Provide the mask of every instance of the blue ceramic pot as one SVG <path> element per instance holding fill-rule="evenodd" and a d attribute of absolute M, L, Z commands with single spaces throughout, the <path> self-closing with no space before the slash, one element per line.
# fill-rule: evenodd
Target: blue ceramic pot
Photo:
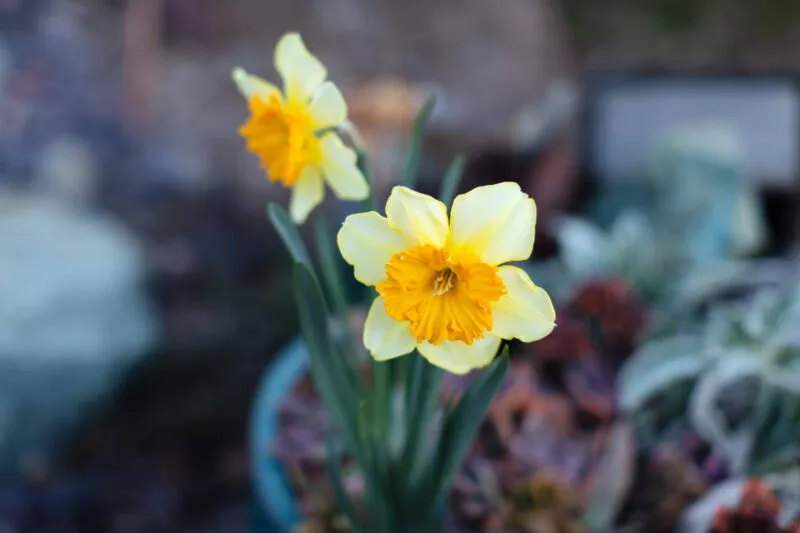
<path fill-rule="evenodd" d="M 280 533 L 290 533 L 299 520 L 296 499 L 280 464 L 269 452 L 273 441 L 277 436 L 279 427 L 278 418 L 280 404 L 307 370 L 307 353 L 303 342 L 297 338 L 280 351 L 261 379 L 250 421 L 250 461 L 257 500 L 263 510 Z"/>

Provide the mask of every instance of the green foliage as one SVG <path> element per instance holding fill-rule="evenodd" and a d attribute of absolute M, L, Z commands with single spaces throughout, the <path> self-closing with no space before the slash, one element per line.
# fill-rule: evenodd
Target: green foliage
<path fill-rule="evenodd" d="M 272 203 L 267 208 L 269 219 L 291 256 L 294 262 L 302 264 L 311 270 L 312 266 L 309 254 L 296 226 L 283 208 L 276 204 Z"/>
<path fill-rule="evenodd" d="M 482 423 L 490 403 L 501 383 L 508 369 L 508 350 L 506 346 L 489 368 L 480 374 L 476 380 L 471 383 L 460 402 L 451 410 L 445 413 L 437 449 L 431 460 L 427 470 L 432 472 L 432 482 L 425 485 L 431 487 L 431 501 L 436 502 L 437 506 L 443 506 L 454 477 L 465 457 L 468 449 Z M 423 490 L 420 495 L 428 496 Z M 426 497 L 420 501 L 428 501 Z"/>
<path fill-rule="evenodd" d="M 588 279 L 599 277 L 621 278 L 636 288 L 645 299 L 665 313 L 680 312 L 684 306 L 706 298 L 710 291 L 742 281 L 742 266 L 737 258 L 758 250 L 766 240 L 765 223 L 755 195 L 744 176 L 738 139 L 728 128 L 701 124 L 669 134 L 657 145 L 648 163 L 647 171 L 634 182 L 604 187 L 592 208 L 599 222 L 572 217 L 563 218 L 556 226 L 555 230 L 560 249 L 558 262 L 562 269 L 551 269 L 558 275 L 551 281 L 557 286 L 572 287 Z"/>
<path fill-rule="evenodd" d="M 659 239 L 650 221 L 639 212 L 628 210 L 619 215 L 607 231 L 587 220 L 571 217 L 562 219 L 556 230 L 556 236 L 561 249 L 560 261 L 565 267 L 563 285 L 574 286 L 580 282 L 594 278 L 611 277 L 624 279 L 650 300 L 658 300 L 664 297 L 664 280 L 676 272 L 678 260 L 663 240 Z"/>
<path fill-rule="evenodd" d="M 777 468 L 800 458 L 800 295 L 800 282 L 787 290 L 763 289 L 750 298 L 733 304 L 719 304 L 711 309 L 703 327 L 645 344 L 623 367 L 618 382 L 618 396 L 621 408 L 635 419 L 647 418 L 653 402 L 663 402 L 683 393 L 689 383 L 686 420 L 667 420 L 671 423 L 687 422 L 725 458 L 735 473 L 756 473 Z M 641 426 L 658 432 L 667 429 L 663 427 Z M 652 440 L 655 436 L 649 435 L 644 440 Z M 752 388 L 756 393 L 746 394 Z"/>
<path fill-rule="evenodd" d="M 353 529 L 354 533 L 361 533 L 362 529 L 359 526 L 361 520 L 354 506 L 348 497 L 341 477 L 339 461 L 340 454 L 338 454 L 336 450 L 333 436 L 329 433 L 326 440 L 326 469 L 335 493 L 336 500 L 339 507 L 345 514 Z"/>
<path fill-rule="evenodd" d="M 334 311 L 343 322 L 349 309 L 339 265 L 328 229 L 323 220 L 317 220 L 315 235 L 322 276 L 318 273 L 296 227 L 283 209 L 270 204 L 269 217 L 294 261 L 293 287 L 310 369 L 316 388 L 336 430 L 336 437 L 328 437 L 326 466 L 338 505 L 357 532 L 378 531 L 384 533 L 441 532 L 445 501 L 453 481 L 485 416 L 488 407 L 508 368 L 507 350 L 473 381 L 459 403 L 441 407 L 439 392 L 443 372 L 417 354 L 411 355 L 409 361 L 368 361 L 371 384 L 361 381 L 348 351 L 356 348 L 350 343 L 337 343 L 331 334 L 333 321 L 323 291 L 323 286 Z M 406 186 L 413 186 L 419 162 L 423 130 L 434 103 L 430 98 L 417 119 L 403 181 Z M 342 455 L 352 459 L 365 478 L 366 487 L 362 501 L 352 502 L 345 489 L 340 469 Z M 455 158 L 443 182 L 441 198 L 449 203 L 457 190 L 464 164 L 463 158 Z M 359 153 L 360 168 L 367 173 L 366 157 Z"/>
<path fill-rule="evenodd" d="M 356 421 L 353 414 L 357 412 L 358 403 L 355 376 L 350 368 L 344 364 L 331 339 L 329 328 L 329 318 L 321 292 L 315 277 L 306 265 L 298 263 L 294 267 L 293 287 L 297 303 L 301 329 L 309 355 L 309 367 L 317 389 L 349 451 L 355 452 L 359 451 Z"/>
<path fill-rule="evenodd" d="M 453 159 L 446 172 L 443 180 L 440 195 L 440 200 L 446 205 L 450 205 L 456 195 L 457 190 L 463 174 L 466 160 L 461 154 Z"/>
<path fill-rule="evenodd" d="M 432 94 L 424 104 L 422 109 L 417 118 L 413 127 L 411 141 L 404 170 L 400 180 L 400 184 L 410 188 L 414 187 L 417 179 L 419 163 L 422 151 L 423 138 L 424 130 L 428 122 L 435 103 L 435 98 Z"/>

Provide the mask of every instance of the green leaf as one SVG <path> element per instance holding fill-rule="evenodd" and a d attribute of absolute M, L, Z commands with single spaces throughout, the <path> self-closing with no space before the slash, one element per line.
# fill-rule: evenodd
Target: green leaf
<path fill-rule="evenodd" d="M 433 472 L 433 477 L 428 483 L 429 495 L 427 490 L 423 490 L 421 494 L 429 504 L 442 505 L 448 494 L 454 478 L 464 459 L 479 429 L 484 421 L 487 410 L 507 371 L 509 364 L 507 346 L 499 357 L 471 383 L 458 405 L 444 420 L 437 449 L 426 470 Z"/>
<path fill-rule="evenodd" d="M 439 368 L 432 365 L 423 357 L 417 354 L 413 354 L 406 384 L 406 408 L 405 412 L 406 440 L 402 462 L 404 473 L 413 478 L 417 473 L 418 468 L 422 466 L 428 448 L 425 441 L 429 434 L 430 427 L 439 403 L 440 390 L 443 371 Z"/>
<path fill-rule="evenodd" d="M 706 492 L 701 499 L 696 501 L 684 511 L 681 517 L 681 526 L 679 530 L 683 533 L 706 533 L 712 529 L 715 515 L 721 507 L 735 508 L 739 503 L 745 478 L 734 478 L 719 483 Z"/>
<path fill-rule="evenodd" d="M 343 511 L 351 525 L 352 531 L 359 533 L 364 529 L 359 519 L 355 508 L 346 493 L 340 472 L 340 465 L 337 461 L 338 454 L 335 449 L 332 434 L 329 432 L 326 437 L 326 465 L 329 478 L 332 485 L 339 508 Z"/>
<path fill-rule="evenodd" d="M 731 352 L 722 362 L 703 374 L 695 387 L 690 400 L 689 415 L 692 425 L 699 435 L 712 444 L 714 449 L 724 454 L 734 474 L 740 474 L 744 470 L 751 445 L 751 436 L 747 430 L 734 432 L 730 430 L 724 415 L 718 405 L 720 396 L 726 388 L 746 378 L 759 375 L 760 363 L 759 359 L 746 352 Z"/>
<path fill-rule="evenodd" d="M 800 396 L 787 392 L 764 383 L 762 393 L 759 398 L 755 420 L 751 430 L 754 441 L 748 467 L 748 472 L 761 473 L 767 470 L 786 466 L 797 459 L 800 454 Z"/>
<path fill-rule="evenodd" d="M 680 382 L 697 377 L 708 362 L 703 356 L 700 340 L 692 336 L 684 335 L 648 343 L 626 362 L 619 374 L 617 388 L 618 401 L 621 409 L 628 413 L 633 413 L 643 408 L 647 401 L 658 395 L 668 391 Z"/>
<path fill-rule="evenodd" d="M 325 217 L 318 217 L 315 226 L 315 237 L 322 273 L 330 300 L 343 328 L 349 332 L 347 317 L 349 308 L 342 274 L 340 258 L 334 247 Z"/>
<path fill-rule="evenodd" d="M 284 209 L 274 203 L 270 203 L 268 207 L 268 216 L 273 226 L 295 262 L 304 264 L 313 273 L 313 266 L 310 257 L 296 226 Z"/>
<path fill-rule="evenodd" d="M 356 459 L 366 479 L 367 489 L 365 495 L 373 529 L 379 531 L 391 531 L 391 527 L 386 527 L 391 523 L 392 517 L 390 502 L 388 498 L 385 485 L 386 479 L 382 474 L 381 467 L 372 433 L 372 428 L 370 420 L 370 408 L 365 401 L 361 401 L 358 407 L 357 418 L 357 430 L 360 443 L 361 455 Z M 368 401 L 372 401 L 372 391 L 367 391 Z"/>
<path fill-rule="evenodd" d="M 376 202 L 374 192 L 374 184 L 370 168 L 368 155 L 362 150 L 358 149 L 356 150 L 357 158 L 357 166 L 367 182 L 368 188 L 368 196 L 362 202 L 362 207 L 364 211 L 377 211 Z"/>
<path fill-rule="evenodd" d="M 583 523 L 587 525 L 590 531 L 605 531 L 609 529 L 624 503 L 633 482 L 637 452 L 635 436 L 633 428 L 625 423 L 616 423 L 611 430 L 604 454 L 596 468 L 588 498 L 588 507 L 581 519 Z"/>
<path fill-rule="evenodd" d="M 376 439 L 385 440 L 387 436 L 391 413 L 391 401 L 393 384 L 392 367 L 392 361 L 382 361 L 372 360 L 374 393 L 373 396 L 372 415 L 372 425 L 373 435 Z"/>
<path fill-rule="evenodd" d="M 415 122 L 413 129 L 408 153 L 405 168 L 401 178 L 400 184 L 413 189 L 416 183 L 418 170 L 422 149 L 424 131 L 435 103 L 435 98 L 432 94 L 426 101 L 421 110 Z"/>
<path fill-rule="evenodd" d="M 309 366 L 316 388 L 334 423 L 341 433 L 348 450 L 356 456 L 359 451 L 355 418 L 357 403 L 355 379 L 349 366 L 345 364 L 335 349 L 330 337 L 326 307 L 318 284 L 314 276 L 306 265 L 299 263 L 295 265 L 293 276 L 293 287 L 298 308 L 301 330 L 309 353 Z"/>
<path fill-rule="evenodd" d="M 466 160 L 462 155 L 458 155 L 450 164 L 446 172 L 442 183 L 439 198 L 446 206 L 450 206 L 455 196 L 462 178 Z"/>
<path fill-rule="evenodd" d="M 556 236 L 560 249 L 560 257 L 569 273 L 577 279 L 583 279 L 598 275 L 608 274 L 613 268 L 610 237 L 600 227 L 593 223 L 577 217 L 562 217 L 555 228 Z"/>

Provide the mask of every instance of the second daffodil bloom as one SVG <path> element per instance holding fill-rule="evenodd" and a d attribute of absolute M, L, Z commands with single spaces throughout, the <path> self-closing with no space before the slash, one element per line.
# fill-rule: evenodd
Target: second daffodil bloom
<path fill-rule="evenodd" d="M 503 263 L 528 259 L 533 249 L 536 217 L 536 204 L 514 183 L 507 182 L 478 188 L 455 198 L 449 220 L 445 205 L 437 200 L 404 187 L 395 187 L 387 201 L 385 218 L 375 212 L 348 215 L 338 235 L 338 245 L 345 260 L 353 266 L 355 277 L 361 282 L 375 287 L 379 295 L 372 304 L 365 323 L 364 344 L 376 360 L 384 360 L 406 354 L 416 348 L 431 363 L 457 375 L 488 365 L 493 359 L 503 339 L 517 338 L 528 343 L 550 334 L 555 325 L 555 311 L 547 293 L 535 285 L 523 269 Z"/>
<path fill-rule="evenodd" d="M 234 69 L 232 77 L 249 104 L 250 116 L 239 132 L 247 141 L 248 150 L 260 157 L 269 179 L 291 188 L 290 214 L 297 223 L 304 223 L 310 212 L 323 200 L 325 181 L 342 200 L 362 200 L 368 196 L 368 184 L 357 166 L 355 152 L 343 144 L 333 129 L 342 124 L 347 118 L 347 106 L 341 93 L 333 83 L 326 81 L 327 72 L 323 64 L 309 52 L 298 34 L 290 33 L 282 37 L 275 49 L 274 62 L 283 82 L 283 91 L 265 80 L 249 74 L 240 68 Z"/>

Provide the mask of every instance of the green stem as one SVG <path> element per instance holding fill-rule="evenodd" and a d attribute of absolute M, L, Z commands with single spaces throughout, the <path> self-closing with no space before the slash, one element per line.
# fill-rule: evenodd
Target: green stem
<path fill-rule="evenodd" d="M 367 182 L 369 191 L 367 198 L 364 199 L 362 203 L 362 209 L 365 211 L 376 211 L 377 209 L 376 201 L 374 191 L 374 184 L 370 168 L 369 159 L 366 153 L 359 149 L 357 152 L 357 166 Z"/>
<path fill-rule="evenodd" d="M 458 155 L 453 159 L 446 172 L 442 184 L 439 198 L 445 205 L 450 206 L 457 191 L 462 177 L 466 161 L 463 155 Z"/>
<path fill-rule="evenodd" d="M 373 411 L 373 425 L 374 436 L 380 439 L 387 437 L 387 435 L 391 413 L 392 373 L 391 361 L 380 362 L 376 360 L 373 364 L 374 380 L 373 389 L 375 408 Z"/>
<path fill-rule="evenodd" d="M 418 170 L 422 149 L 424 130 L 435 103 L 435 98 L 432 94 L 426 101 L 415 122 L 412 133 L 408 154 L 404 171 L 400 183 L 405 186 L 410 188 L 414 188 L 417 178 Z"/>
<path fill-rule="evenodd" d="M 441 382 L 443 375 L 443 371 L 427 362 L 422 356 L 415 354 L 413 363 L 409 366 L 409 379 L 405 380 L 406 408 L 406 439 L 401 463 L 407 479 L 407 486 L 414 486 L 413 480 L 418 476 L 420 467 L 424 464 L 425 454 L 429 447 L 425 446 L 430 430 L 432 421 L 436 413 L 439 402 Z"/>
<path fill-rule="evenodd" d="M 344 283 L 339 262 L 340 258 L 333 244 L 325 217 L 317 217 L 315 221 L 315 237 L 322 275 L 332 307 L 333 312 L 339 321 L 346 350 L 346 357 L 355 370 L 356 366 L 356 349 L 352 333 L 350 329 L 348 316 L 349 306 Z"/>

